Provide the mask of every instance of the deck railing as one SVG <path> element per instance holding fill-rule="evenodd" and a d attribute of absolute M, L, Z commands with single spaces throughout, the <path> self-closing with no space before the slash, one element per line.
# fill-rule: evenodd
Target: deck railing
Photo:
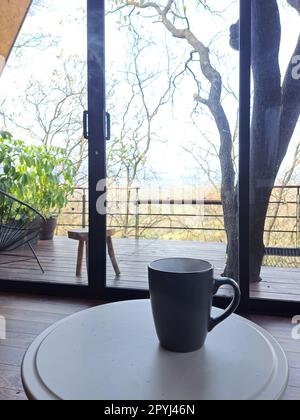
<path fill-rule="evenodd" d="M 152 200 L 144 197 L 144 193 L 141 188 L 130 188 L 130 195 L 126 189 L 114 188 L 115 194 L 107 204 L 109 225 L 121 231 L 124 236 L 133 236 L 137 238 L 143 237 L 151 231 L 181 231 L 215 233 L 225 233 L 223 221 L 223 214 L 222 203 L 220 199 L 205 199 L 200 202 L 196 199 L 187 200 L 181 199 L 169 199 L 161 198 Z M 277 235 L 280 240 L 282 234 L 289 235 L 289 245 L 300 247 L 300 185 L 291 186 L 276 186 L 273 191 L 265 231 L 269 242 L 273 241 L 271 236 Z M 88 226 L 88 188 L 76 188 L 74 196 L 70 201 L 68 206 L 62 213 L 59 219 L 58 228 L 61 232 L 70 229 Z M 201 218 L 198 212 L 193 210 L 198 206 L 202 206 Z M 199 220 L 203 221 L 197 224 L 194 220 Z"/>

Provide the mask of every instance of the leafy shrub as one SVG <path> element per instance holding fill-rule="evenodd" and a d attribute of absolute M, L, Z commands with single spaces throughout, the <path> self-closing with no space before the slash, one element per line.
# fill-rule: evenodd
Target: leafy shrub
<path fill-rule="evenodd" d="M 65 151 L 61 148 L 55 147 L 28 145 L 23 140 L 15 140 L 9 132 L 0 132 L 0 189 L 14 196 L 23 201 L 27 202 L 38 210 L 47 218 L 58 216 L 67 203 L 74 190 L 74 182 L 75 172 L 73 163 L 66 155 Z"/>

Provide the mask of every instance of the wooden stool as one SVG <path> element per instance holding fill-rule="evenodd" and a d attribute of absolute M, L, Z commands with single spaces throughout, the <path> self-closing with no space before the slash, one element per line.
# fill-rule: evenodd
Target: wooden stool
<path fill-rule="evenodd" d="M 68 238 L 79 241 L 77 261 L 76 276 L 80 277 L 82 273 L 82 267 L 84 251 L 84 247 L 86 247 L 86 251 L 88 256 L 88 247 L 89 231 L 86 229 L 82 229 L 78 230 L 72 230 L 68 232 Z M 112 263 L 112 265 L 117 276 L 120 276 L 121 273 L 117 262 L 112 241 L 112 237 L 115 233 L 115 229 L 107 229 L 106 241 L 107 243 L 108 253 Z"/>

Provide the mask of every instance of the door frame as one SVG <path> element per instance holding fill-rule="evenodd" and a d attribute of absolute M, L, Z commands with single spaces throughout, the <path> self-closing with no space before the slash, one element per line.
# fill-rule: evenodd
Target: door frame
<path fill-rule="evenodd" d="M 101 119 L 101 112 L 104 116 L 105 102 L 105 97 L 104 50 L 103 46 L 104 38 L 104 1 L 94 0 L 86 0 L 87 4 L 87 58 L 88 70 L 87 74 L 88 94 L 88 110 L 89 156 L 89 165 L 90 217 L 91 229 L 90 239 L 89 280 L 88 285 L 67 284 L 36 282 L 17 280 L 0 279 L 0 291 L 5 292 L 17 292 L 24 293 L 43 294 L 56 296 L 77 297 L 98 298 L 101 296 L 102 286 L 96 277 L 100 274 L 101 279 L 105 279 L 106 274 L 105 269 L 106 249 L 102 238 L 106 238 L 106 216 L 99 216 L 96 212 L 96 203 L 97 199 L 96 186 L 96 181 L 105 177 L 104 117 Z M 74 270 L 76 256 L 74 254 Z"/>
<path fill-rule="evenodd" d="M 99 188 L 98 182 L 106 179 L 106 128 L 105 115 L 106 111 L 105 88 L 105 1 L 93 0 L 87 0 L 88 52 L 88 120 L 89 154 L 89 207 L 90 227 L 89 250 L 89 286 L 42 283 L 18 281 L 4 279 L 0 280 L 0 291 L 35 293 L 62 296 L 87 297 L 111 301 L 116 300 L 140 299 L 149 298 L 149 292 L 144 290 L 114 288 L 106 285 L 106 213 L 99 214 L 97 207 L 98 200 L 106 201 L 106 187 Z M 239 146 L 240 150 L 239 171 L 240 182 L 239 187 L 239 230 L 240 234 L 239 247 L 240 283 L 242 294 L 242 298 L 239 312 L 293 316 L 300 313 L 300 302 L 279 301 L 251 298 L 249 281 L 250 265 L 250 228 L 249 219 L 250 197 L 250 128 L 251 106 L 251 14 L 252 0 L 240 0 L 240 125 Z M 228 298 L 218 297 L 214 300 L 215 305 L 223 308 L 228 305 Z"/>
<path fill-rule="evenodd" d="M 89 70 L 88 95 L 89 99 L 88 108 L 89 167 L 89 223 L 90 227 L 89 232 L 89 290 L 93 297 L 111 301 L 116 300 L 141 299 L 150 297 L 147 291 L 107 287 L 106 282 L 106 239 L 107 219 L 106 208 L 102 206 L 106 203 L 106 146 L 107 138 L 106 133 L 107 129 L 106 122 L 106 87 L 105 76 L 106 72 L 105 63 L 105 1 L 93 0 L 88 0 L 89 5 L 88 22 L 89 43 L 88 50 L 88 66 Z"/>
<path fill-rule="evenodd" d="M 239 128 L 239 148 L 240 152 L 239 165 L 239 241 L 238 249 L 239 257 L 240 284 L 242 296 L 239 312 L 246 313 L 256 313 L 282 315 L 294 315 L 300 313 L 300 302 L 279 301 L 255 298 L 251 298 L 250 293 L 249 275 L 250 271 L 250 156 L 250 136 L 251 114 L 251 66 L 252 10 L 252 0 L 240 0 L 240 105 Z M 106 278 L 101 283 L 100 295 L 111 300 L 133 299 L 146 298 L 150 295 L 147 291 L 106 287 Z M 228 298 L 222 297 L 216 297 L 214 301 L 214 305 L 224 308 L 228 305 Z M 103 144 L 105 146 L 105 140 Z"/>

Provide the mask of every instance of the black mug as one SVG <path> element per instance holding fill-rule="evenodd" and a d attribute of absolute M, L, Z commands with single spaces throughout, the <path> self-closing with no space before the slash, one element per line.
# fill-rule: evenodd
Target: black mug
<path fill-rule="evenodd" d="M 201 349 L 205 343 L 208 333 L 231 315 L 239 306 L 241 295 L 240 288 L 234 280 L 227 278 L 214 279 L 214 268 L 210 263 L 201 260 L 184 258 L 169 258 L 155 261 L 149 265 L 149 281 L 150 297 L 156 330 L 161 345 L 166 349 L 175 352 L 183 353 L 192 352 Z M 214 294 L 215 295 L 220 287 L 225 285 L 231 285 L 234 291 L 234 297 L 232 303 L 222 315 L 216 318 L 212 318 L 211 314 Z"/>

